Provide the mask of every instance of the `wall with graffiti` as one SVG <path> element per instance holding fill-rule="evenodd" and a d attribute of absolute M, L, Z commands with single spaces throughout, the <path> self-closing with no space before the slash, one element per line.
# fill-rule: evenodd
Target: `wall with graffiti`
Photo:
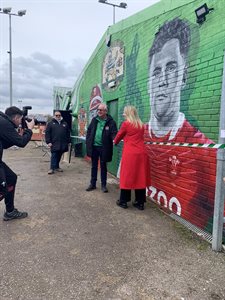
<path fill-rule="evenodd" d="M 152 186 L 149 187 L 149 193 L 151 198 L 158 203 L 200 227 L 208 226 L 211 221 L 213 210 L 215 183 L 216 165 L 216 151 L 209 148 L 203 149 L 192 144 L 210 144 L 214 142 L 208 138 L 186 118 L 185 112 L 181 110 L 182 93 L 188 83 L 188 79 L 194 79 L 192 73 L 189 78 L 189 63 L 188 56 L 192 38 L 191 25 L 185 20 L 177 17 L 169 21 L 164 22 L 155 36 L 151 47 L 149 51 L 149 71 L 148 76 L 149 97 L 151 110 L 149 122 L 146 127 L 146 141 L 150 143 L 147 146 L 153 170 L 152 179 Z M 193 26 L 192 31 L 195 32 L 195 46 L 198 42 L 198 26 Z M 160 143 L 178 143 L 177 146 L 167 145 L 157 145 Z M 183 143 L 190 143 L 189 147 L 178 146 Z M 210 171 L 205 178 L 207 170 Z"/>
<path fill-rule="evenodd" d="M 151 170 L 152 184 L 148 189 L 148 193 L 152 200 L 170 212 L 178 215 L 195 225 L 208 231 L 212 230 L 212 222 L 215 191 L 216 169 L 216 146 L 211 145 L 218 143 L 219 124 L 225 38 L 224 8 L 225 0 L 211 0 L 208 4 L 212 9 L 201 24 L 197 23 L 195 10 L 203 4 L 200 0 L 172 1 L 163 0 L 153 6 L 109 28 L 97 46 L 76 84 L 76 91 L 73 92 L 78 116 L 82 121 L 81 135 L 85 135 L 86 129 L 91 119 L 96 113 L 96 109 L 99 103 L 104 102 L 111 107 L 117 105 L 117 121 L 119 126 L 122 121 L 122 114 L 124 106 L 128 104 L 136 106 L 145 125 L 145 139 L 151 163 Z M 121 155 L 121 149 L 115 153 L 114 162 L 118 168 Z"/>

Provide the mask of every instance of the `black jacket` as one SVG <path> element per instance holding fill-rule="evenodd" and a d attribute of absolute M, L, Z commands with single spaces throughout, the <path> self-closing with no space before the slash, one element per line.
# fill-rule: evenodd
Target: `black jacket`
<path fill-rule="evenodd" d="M 2 161 L 3 149 L 6 149 L 14 145 L 18 146 L 19 147 L 25 147 L 30 140 L 32 135 L 32 130 L 28 129 L 25 129 L 22 136 L 16 131 L 16 125 L 10 120 L 8 116 L 1 112 L 0 113 L 0 164 Z"/>
<path fill-rule="evenodd" d="M 107 115 L 107 119 L 102 133 L 102 141 L 103 147 L 102 160 L 105 162 L 109 162 L 112 160 L 113 150 L 113 139 L 115 138 L 117 131 L 117 127 L 115 122 L 110 115 Z M 88 126 L 86 138 L 86 146 L 87 156 L 92 157 L 94 139 L 95 137 L 98 120 L 96 118 L 98 117 L 94 117 L 91 122 L 89 126 Z"/>
<path fill-rule="evenodd" d="M 0 200 L 8 193 L 6 182 L 7 180 L 5 172 L 5 164 L 2 162 L 3 150 L 15 145 L 19 147 L 25 147 L 30 140 L 32 135 L 32 130 L 28 129 L 25 129 L 22 136 L 16 131 L 16 125 L 10 120 L 8 116 L 1 112 L 0 113 Z"/>
<path fill-rule="evenodd" d="M 47 144 L 52 143 L 51 152 L 61 151 L 59 152 L 64 152 L 68 151 L 68 144 L 70 141 L 70 130 L 68 124 L 63 120 L 62 119 L 60 123 L 58 121 L 53 118 L 47 125 L 45 132 L 45 139 Z"/>

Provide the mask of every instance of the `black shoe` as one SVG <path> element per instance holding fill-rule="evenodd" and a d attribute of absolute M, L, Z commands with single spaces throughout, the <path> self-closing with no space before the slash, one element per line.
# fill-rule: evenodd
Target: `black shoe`
<path fill-rule="evenodd" d="M 117 205 L 125 209 L 127 209 L 128 208 L 127 203 L 120 202 L 120 200 L 117 200 L 116 203 Z"/>
<path fill-rule="evenodd" d="M 29 215 L 28 214 L 27 212 L 22 212 L 18 211 L 15 207 L 14 210 L 11 212 L 5 212 L 4 215 L 3 220 L 6 221 L 12 220 L 15 219 L 20 219 L 25 218 Z"/>
<path fill-rule="evenodd" d="M 90 184 L 86 190 L 87 191 L 91 191 L 96 189 L 96 186 L 91 185 Z"/>
<path fill-rule="evenodd" d="M 108 193 L 108 190 L 106 186 L 102 186 L 102 192 L 104 193 Z"/>
<path fill-rule="evenodd" d="M 133 206 L 138 209 L 140 210 L 144 210 L 144 204 L 141 204 L 137 202 L 133 202 Z"/>

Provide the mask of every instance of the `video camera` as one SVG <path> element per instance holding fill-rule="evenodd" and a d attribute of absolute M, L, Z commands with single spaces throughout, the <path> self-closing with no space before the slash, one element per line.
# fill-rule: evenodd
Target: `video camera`
<path fill-rule="evenodd" d="M 25 106 L 22 108 L 23 114 L 23 115 L 21 123 L 23 129 L 26 128 L 27 128 L 26 120 L 28 122 L 32 121 L 32 119 L 28 118 L 28 110 L 31 110 L 32 108 L 32 106 Z M 39 124 L 38 123 L 38 120 L 36 119 L 34 119 L 35 125 Z"/>

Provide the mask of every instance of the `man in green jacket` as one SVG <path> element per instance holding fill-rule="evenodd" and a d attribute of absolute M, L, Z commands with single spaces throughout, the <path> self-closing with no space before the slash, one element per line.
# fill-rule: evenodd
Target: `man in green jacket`
<path fill-rule="evenodd" d="M 115 122 L 111 116 L 107 114 L 107 105 L 102 103 L 98 107 L 97 112 L 97 116 L 93 118 L 89 126 L 87 131 L 86 142 L 87 156 L 91 157 L 92 164 L 91 173 L 91 177 L 90 184 L 86 190 L 87 191 L 91 191 L 96 189 L 96 185 L 98 168 L 98 162 L 100 158 L 101 178 L 101 188 L 104 193 L 109 192 L 106 186 L 107 180 L 107 162 L 110 162 L 112 160 L 113 150 L 113 140 L 117 132 L 117 127 Z"/>

